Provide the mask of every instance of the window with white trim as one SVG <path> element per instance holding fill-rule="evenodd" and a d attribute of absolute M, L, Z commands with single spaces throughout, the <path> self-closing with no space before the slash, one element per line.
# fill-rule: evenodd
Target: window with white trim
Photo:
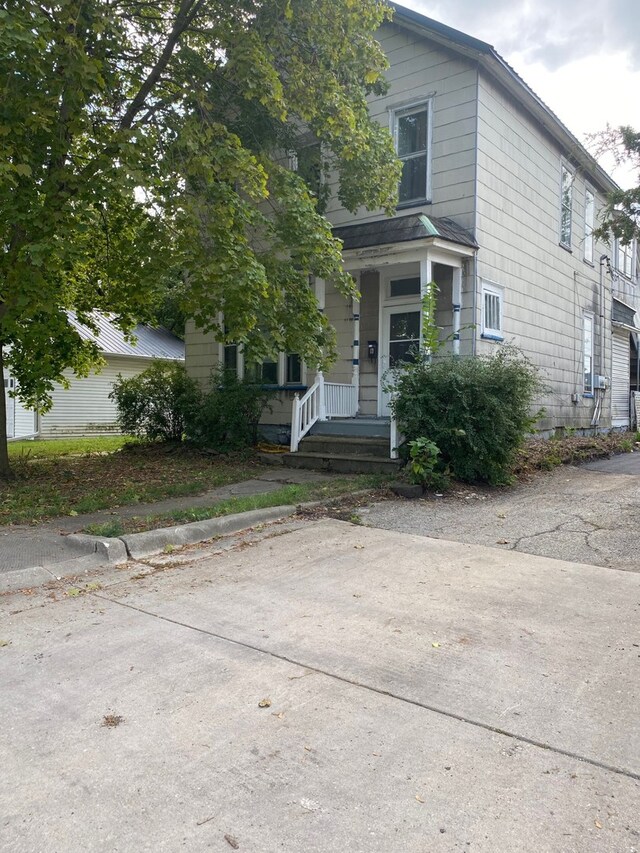
<path fill-rule="evenodd" d="M 623 245 L 620 240 L 616 240 L 616 269 L 624 277 L 631 279 L 633 278 L 634 264 L 634 258 L 636 246 L 634 239 L 626 245 Z"/>
<path fill-rule="evenodd" d="M 560 216 L 560 244 L 567 248 L 571 248 L 572 228 L 572 203 L 574 175 L 565 165 L 561 165 L 561 193 Z"/>
<path fill-rule="evenodd" d="M 504 292 L 502 288 L 495 285 L 483 282 L 482 287 L 482 326 L 481 331 L 482 337 L 499 340 L 503 340 L 503 302 Z"/>
<path fill-rule="evenodd" d="M 593 264 L 594 254 L 594 241 L 593 234 L 594 226 L 595 204 L 594 193 L 587 187 L 585 193 L 584 228 L 584 260 Z"/>
<path fill-rule="evenodd" d="M 583 320 L 583 393 L 589 395 L 593 394 L 594 386 L 593 375 L 594 340 L 593 333 L 594 319 L 592 314 L 585 314 Z"/>
<path fill-rule="evenodd" d="M 304 365 L 299 355 L 293 353 L 287 354 L 281 353 L 276 360 L 268 359 L 262 362 L 253 362 L 246 365 L 245 372 L 245 378 L 259 384 L 284 388 L 289 386 L 295 387 L 304 384 Z"/>
<path fill-rule="evenodd" d="M 394 112 L 394 125 L 393 129 L 397 155 L 403 165 L 402 174 L 399 187 L 399 205 L 428 200 L 429 196 L 430 178 L 430 102 L 417 105 Z"/>

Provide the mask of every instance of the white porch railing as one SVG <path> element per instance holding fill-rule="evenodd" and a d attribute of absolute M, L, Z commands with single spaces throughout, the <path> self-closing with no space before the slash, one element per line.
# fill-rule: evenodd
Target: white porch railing
<path fill-rule="evenodd" d="M 332 417 L 353 417 L 357 414 L 358 398 L 358 388 L 353 384 L 325 383 L 322 372 L 318 372 L 316 381 L 301 398 L 296 394 L 293 400 L 290 451 L 296 452 L 302 439 L 318 420 L 326 420 Z"/>
<path fill-rule="evenodd" d="M 324 383 L 326 414 L 327 418 L 336 417 L 356 417 L 358 404 L 357 395 L 358 388 L 354 385 L 350 384 Z"/>

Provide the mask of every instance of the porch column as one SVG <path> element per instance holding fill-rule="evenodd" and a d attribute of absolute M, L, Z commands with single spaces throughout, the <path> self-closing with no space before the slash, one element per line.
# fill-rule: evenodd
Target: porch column
<path fill-rule="evenodd" d="M 462 288 L 462 268 L 453 268 L 452 285 L 452 303 L 453 319 L 452 323 L 453 329 L 453 355 L 460 355 L 460 336 L 461 314 Z"/>
<path fill-rule="evenodd" d="M 360 303 L 358 299 L 353 298 L 352 304 L 353 320 L 352 368 L 352 385 L 355 390 L 355 403 L 356 413 L 359 406 L 360 359 Z"/>
<path fill-rule="evenodd" d="M 427 293 L 428 286 L 433 279 L 432 267 L 432 263 L 427 252 L 424 258 L 420 260 L 420 296 L 421 302 L 420 325 L 420 344 L 421 350 L 423 343 L 423 313 L 422 309 L 424 305 L 424 299 Z"/>

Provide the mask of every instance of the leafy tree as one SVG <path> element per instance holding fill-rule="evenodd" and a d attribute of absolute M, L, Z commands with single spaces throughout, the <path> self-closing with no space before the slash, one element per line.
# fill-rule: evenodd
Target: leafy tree
<path fill-rule="evenodd" d="M 640 181 L 638 185 L 626 191 L 621 189 L 610 193 L 601 215 L 601 225 L 595 232 L 598 237 L 609 239 L 613 236 L 624 245 L 628 245 L 634 238 L 640 238 Z M 616 164 L 629 163 L 638 169 L 640 179 L 640 133 L 627 126 L 616 128 L 607 127 L 606 131 L 590 136 L 591 141 L 595 146 L 596 156 L 607 152 L 613 155 Z"/>
<path fill-rule="evenodd" d="M 90 327 L 92 309 L 111 312 L 125 332 L 149 317 L 161 282 L 166 275 L 180 281 L 180 308 L 221 339 L 247 344 L 257 360 L 279 348 L 298 352 L 313 363 L 332 356 L 332 333 L 308 285 L 310 274 L 332 279 L 348 295 L 355 285 L 341 269 L 340 245 L 318 210 L 315 188 L 291 168 L 288 154 L 298 149 L 302 135 L 321 145 L 321 168 L 346 208 L 394 208 L 399 168 L 389 134 L 367 115 L 367 94 L 383 92 L 386 61 L 373 35 L 389 11 L 380 0 L 39 0 L 0 0 L 0 243 L 0 365 L 9 367 L 18 380 L 20 399 L 46 411 L 53 382 L 64 381 L 63 369 L 84 376 L 98 360 L 97 347 L 81 339 L 66 315 L 71 310 Z M 9 476 L 5 430 L 4 396 L 0 394 L 0 476 Z"/>

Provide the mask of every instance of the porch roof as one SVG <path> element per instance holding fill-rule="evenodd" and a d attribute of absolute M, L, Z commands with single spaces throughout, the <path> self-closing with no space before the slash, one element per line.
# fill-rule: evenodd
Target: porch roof
<path fill-rule="evenodd" d="M 342 240 L 344 250 L 357 249 L 390 244 L 435 238 L 472 248 L 479 248 L 472 235 L 452 220 L 447 218 L 428 217 L 424 214 L 410 214 L 378 221 L 335 227 L 332 234 Z"/>

